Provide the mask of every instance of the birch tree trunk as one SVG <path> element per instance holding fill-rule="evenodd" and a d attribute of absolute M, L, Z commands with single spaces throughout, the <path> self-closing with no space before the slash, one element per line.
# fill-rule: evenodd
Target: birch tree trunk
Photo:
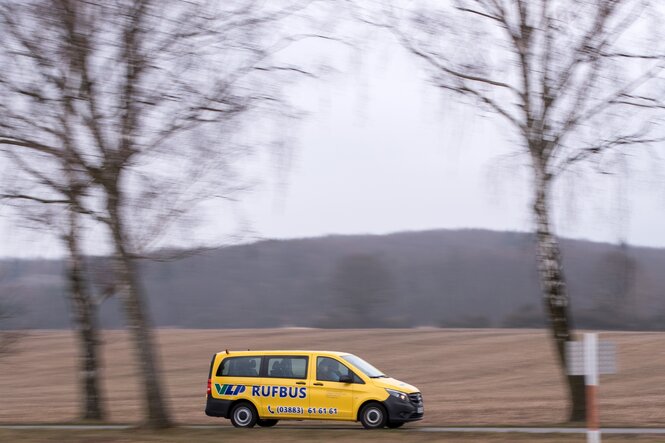
<path fill-rule="evenodd" d="M 65 237 L 66 242 L 69 252 L 69 257 L 67 261 L 67 276 L 70 288 L 69 297 L 71 302 L 72 316 L 80 344 L 79 377 L 83 400 L 81 418 L 88 420 L 103 420 L 105 417 L 101 392 L 98 331 L 97 308 L 86 285 L 83 260 L 79 244 L 79 235 L 78 214 L 75 210 L 69 209 L 69 229 Z"/>
<path fill-rule="evenodd" d="M 143 398 L 146 418 L 144 424 L 147 428 L 156 429 L 171 427 L 171 422 L 167 405 L 165 400 L 166 394 L 164 385 L 161 381 L 161 374 L 157 357 L 154 351 L 154 340 L 148 318 L 147 311 L 147 302 L 136 271 L 136 263 L 127 250 L 127 240 L 123 220 L 120 214 L 120 191 L 116 188 L 109 192 L 109 198 L 107 206 L 109 217 L 109 222 L 114 245 L 113 258 L 116 278 L 120 287 L 128 328 L 134 344 L 139 371 L 140 384 L 143 390 Z"/>
<path fill-rule="evenodd" d="M 534 158 L 534 186 L 535 196 L 533 206 L 536 225 L 537 263 L 543 296 L 544 305 L 550 324 L 550 330 L 556 346 L 556 351 L 564 372 L 567 366 L 565 350 L 566 342 L 572 341 L 569 306 L 569 299 L 566 286 L 558 241 L 551 231 L 549 207 L 551 176 L 538 158 Z M 576 376 L 566 375 L 571 400 L 570 421 L 583 421 L 586 416 L 584 376 Z"/>

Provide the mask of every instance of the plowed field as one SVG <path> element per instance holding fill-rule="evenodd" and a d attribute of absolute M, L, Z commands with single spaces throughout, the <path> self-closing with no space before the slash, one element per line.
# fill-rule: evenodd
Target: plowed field
<path fill-rule="evenodd" d="M 162 385 L 178 422 L 216 424 L 224 420 L 207 417 L 203 414 L 207 374 L 211 355 L 220 350 L 273 349 L 318 349 L 346 351 L 357 354 L 392 376 L 418 386 L 424 395 L 426 419 L 413 425 L 499 424 L 530 425 L 562 423 L 566 418 L 566 389 L 546 331 L 526 330 L 453 330 L 449 329 L 371 330 L 270 329 L 254 330 L 178 330 L 162 329 L 157 332 L 160 356 L 164 369 Z M 77 351 L 72 333 L 60 331 L 34 331 L 26 334 L 19 343 L 18 353 L 0 358 L 0 422 L 40 423 L 73 421 L 77 419 L 78 397 L 76 378 Z M 665 423 L 665 333 L 601 333 L 601 339 L 614 341 L 617 345 L 619 374 L 601 377 L 600 396 L 601 424 L 605 426 L 657 426 Z M 111 422 L 135 422 L 141 417 L 140 388 L 136 373 L 135 360 L 125 331 L 106 331 L 103 335 L 104 388 Z"/>

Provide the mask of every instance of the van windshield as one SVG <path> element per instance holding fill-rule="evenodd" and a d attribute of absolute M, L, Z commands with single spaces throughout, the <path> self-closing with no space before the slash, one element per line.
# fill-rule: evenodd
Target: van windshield
<path fill-rule="evenodd" d="M 352 364 L 366 375 L 371 378 L 375 378 L 388 377 L 376 368 L 367 362 L 360 358 L 354 355 L 348 354 L 350 355 L 343 355 L 342 358 Z"/>

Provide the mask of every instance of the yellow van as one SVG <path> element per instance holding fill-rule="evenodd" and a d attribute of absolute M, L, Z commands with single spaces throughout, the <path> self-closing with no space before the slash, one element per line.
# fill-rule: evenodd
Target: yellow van
<path fill-rule="evenodd" d="M 354 355 L 341 352 L 307 351 L 251 351 L 233 352 L 225 351 L 214 355 L 211 362 L 208 380 L 205 413 L 209 416 L 229 418 L 235 427 L 274 426 L 281 419 L 301 420 L 306 419 L 327 420 L 360 421 L 365 428 L 371 429 L 384 427 L 397 428 L 408 422 L 422 419 L 424 411 L 421 393 L 417 388 L 387 376 L 367 362 Z"/>

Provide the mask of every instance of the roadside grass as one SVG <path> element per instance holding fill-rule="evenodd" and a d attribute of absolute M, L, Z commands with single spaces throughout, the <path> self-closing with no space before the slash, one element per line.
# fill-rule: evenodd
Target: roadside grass
<path fill-rule="evenodd" d="M 138 429 L 122 430 L 0 430 L 0 441 L 5 442 L 30 443 L 49 443 L 53 442 L 86 443 L 186 443 L 194 441 L 198 443 L 217 443 L 221 441 L 276 442 L 294 442 L 333 441 L 340 443 L 363 441 L 368 442 L 382 442 L 419 443 L 429 442 L 468 443 L 477 442 L 500 443 L 512 442 L 523 443 L 529 442 L 542 443 L 570 443 L 587 441 L 583 434 L 570 435 L 505 433 L 497 434 L 473 433 L 439 433 L 410 430 L 385 430 L 375 431 L 335 429 L 253 429 L 249 430 L 229 428 L 205 429 L 189 429 L 175 428 L 163 431 L 150 431 Z M 663 441 L 663 436 L 609 435 L 603 437 L 603 441 L 609 442 L 652 443 Z"/>

